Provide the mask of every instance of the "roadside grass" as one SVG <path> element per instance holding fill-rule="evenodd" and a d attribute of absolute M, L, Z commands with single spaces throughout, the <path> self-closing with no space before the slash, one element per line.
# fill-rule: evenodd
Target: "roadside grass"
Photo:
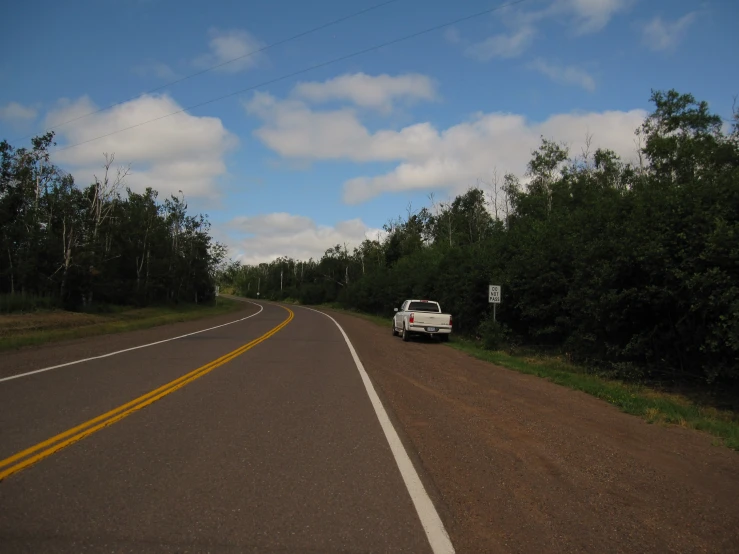
<path fill-rule="evenodd" d="M 708 406 L 679 394 L 664 392 L 642 385 L 607 379 L 589 372 L 586 368 L 572 364 L 558 357 L 530 354 L 517 356 L 501 351 L 488 351 L 472 340 L 453 335 L 449 346 L 481 360 L 523 373 L 546 379 L 553 383 L 586 393 L 616 406 L 623 412 L 643 418 L 649 423 L 667 425 L 676 425 L 709 433 L 717 438 L 713 445 L 723 444 L 731 449 L 739 451 L 739 413 Z M 391 327 L 391 317 L 385 318 L 344 309 L 335 304 L 324 304 L 320 307 L 359 317 L 385 327 Z"/>
<path fill-rule="evenodd" d="M 144 329 L 174 323 L 194 320 L 236 311 L 241 307 L 240 302 L 217 296 L 215 304 L 203 305 L 187 304 L 138 308 L 111 306 L 103 313 L 89 313 L 69 312 L 61 310 L 37 311 L 33 313 L 21 314 L 0 315 L 0 351 L 8 350 L 60 341 Z"/>
<path fill-rule="evenodd" d="M 288 304 L 293 305 L 301 305 L 301 302 L 298 300 L 290 297 L 286 297 L 285 299 L 279 301 L 279 302 Z"/>

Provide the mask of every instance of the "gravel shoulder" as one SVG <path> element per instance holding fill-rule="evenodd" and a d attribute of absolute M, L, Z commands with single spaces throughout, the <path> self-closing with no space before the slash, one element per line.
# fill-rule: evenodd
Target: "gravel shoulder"
<path fill-rule="evenodd" d="M 407 443 L 438 506 L 458 552 L 735 552 L 739 539 L 739 455 L 726 448 L 712 446 L 712 437 L 693 430 L 652 425 L 588 395 L 537 378 L 501 368 L 436 343 L 421 341 L 406 343 L 391 336 L 390 330 L 353 316 L 326 310 L 343 325 Z"/>

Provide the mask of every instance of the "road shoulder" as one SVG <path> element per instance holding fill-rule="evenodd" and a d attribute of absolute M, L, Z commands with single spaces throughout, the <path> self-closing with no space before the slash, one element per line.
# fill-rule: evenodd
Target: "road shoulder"
<path fill-rule="evenodd" d="M 388 329 L 351 315 L 325 310 L 339 321 L 357 348 L 364 365 L 405 434 L 448 511 L 446 524 L 457 551 L 604 551 L 728 551 L 739 539 L 739 512 L 734 499 L 739 497 L 739 459 L 732 450 L 711 447 L 711 437 L 693 430 L 650 425 L 582 392 L 566 389 L 542 379 L 495 366 L 433 342 L 403 342 L 392 337 Z"/>

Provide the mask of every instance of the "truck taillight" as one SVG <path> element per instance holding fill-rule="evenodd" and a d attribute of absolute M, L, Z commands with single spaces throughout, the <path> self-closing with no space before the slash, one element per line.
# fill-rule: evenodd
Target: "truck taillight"
<path fill-rule="evenodd" d="M 414 315 L 416 314 L 412 313 L 411 313 L 409 317 L 409 323 L 414 323 Z"/>
<path fill-rule="evenodd" d="M 452 317 L 450 314 L 449 319 L 449 326 L 452 326 Z"/>

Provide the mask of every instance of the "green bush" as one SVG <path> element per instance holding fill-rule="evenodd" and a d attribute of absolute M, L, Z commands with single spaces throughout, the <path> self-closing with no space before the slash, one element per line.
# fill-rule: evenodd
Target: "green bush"
<path fill-rule="evenodd" d="M 506 327 L 498 321 L 494 321 L 492 315 L 489 315 L 482 320 L 477 329 L 477 334 L 480 338 L 485 349 L 490 350 L 499 350 L 505 347 L 508 342 L 510 333 Z"/>

